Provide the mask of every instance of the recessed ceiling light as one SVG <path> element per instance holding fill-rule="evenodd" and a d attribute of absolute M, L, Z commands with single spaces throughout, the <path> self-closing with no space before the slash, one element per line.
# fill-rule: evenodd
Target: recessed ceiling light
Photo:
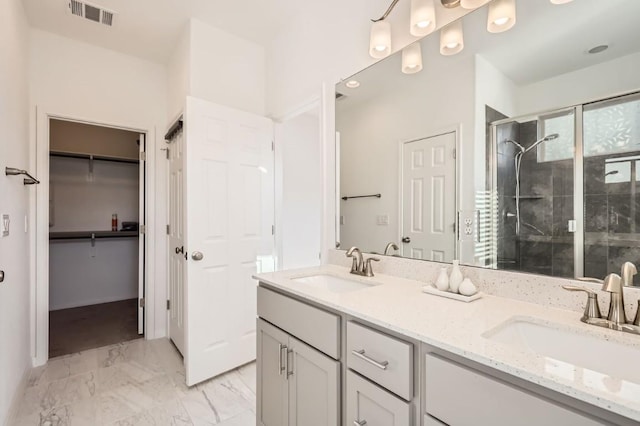
<path fill-rule="evenodd" d="M 597 46 L 592 48 L 588 50 L 588 53 L 591 54 L 595 54 L 600 53 L 608 49 L 610 47 L 607 45 L 599 45 Z"/>
<path fill-rule="evenodd" d="M 361 85 L 360 84 L 357 80 L 350 80 L 345 83 L 346 87 L 351 88 L 357 88 Z"/>

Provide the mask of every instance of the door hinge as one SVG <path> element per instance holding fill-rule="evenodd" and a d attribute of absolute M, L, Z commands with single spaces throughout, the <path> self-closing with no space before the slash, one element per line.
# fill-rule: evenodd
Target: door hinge
<path fill-rule="evenodd" d="M 167 149 L 163 149 L 165 150 L 166 158 L 168 161 L 170 158 L 170 148 L 165 148 Z"/>
<path fill-rule="evenodd" d="M 170 310 L 170 300 L 167 300 L 166 303 L 166 309 L 169 310 Z"/>
<path fill-rule="evenodd" d="M 145 234 L 146 232 L 146 225 L 140 225 L 140 234 Z"/>
<path fill-rule="evenodd" d="M 275 151 L 275 143 L 276 142 L 272 141 L 272 151 Z"/>
<path fill-rule="evenodd" d="M 140 308 L 144 308 L 146 303 L 145 300 L 145 298 L 140 298 L 139 301 L 139 306 Z"/>
<path fill-rule="evenodd" d="M 170 235 L 170 226 L 168 223 L 166 226 L 166 234 L 169 235 Z"/>
<path fill-rule="evenodd" d="M 146 153 L 145 151 L 141 151 L 140 154 L 140 160 L 142 161 L 146 161 Z"/>
<path fill-rule="evenodd" d="M 454 147 L 453 152 L 453 159 L 456 159 L 457 155 L 456 149 Z"/>
<path fill-rule="evenodd" d="M 272 235 L 275 235 L 275 225 L 272 225 Z"/>

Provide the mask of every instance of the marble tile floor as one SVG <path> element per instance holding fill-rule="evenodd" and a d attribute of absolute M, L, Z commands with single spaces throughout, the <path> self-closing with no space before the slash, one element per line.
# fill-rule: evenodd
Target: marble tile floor
<path fill-rule="evenodd" d="M 196 425 L 251 426 L 256 425 L 255 412 L 256 371 L 255 362 L 190 388 L 185 385 L 185 372 L 181 356 L 168 339 L 149 340 L 140 339 L 52 359 L 44 366 L 32 369 L 28 380 L 27 387 L 19 407 L 14 426 L 113 425 Z"/>

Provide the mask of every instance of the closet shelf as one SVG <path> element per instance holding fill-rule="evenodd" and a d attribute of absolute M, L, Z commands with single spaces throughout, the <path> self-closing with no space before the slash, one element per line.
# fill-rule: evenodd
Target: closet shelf
<path fill-rule="evenodd" d="M 96 155 L 80 153 L 68 152 L 54 151 L 50 151 L 50 156 L 55 157 L 73 158 L 86 160 L 91 159 L 98 161 L 106 161 L 124 163 L 139 164 L 140 159 L 120 157 L 115 157 Z"/>
<path fill-rule="evenodd" d="M 134 238 L 139 236 L 138 231 L 73 231 L 69 232 L 49 232 L 49 240 L 63 240 L 86 239 L 124 238 Z"/>

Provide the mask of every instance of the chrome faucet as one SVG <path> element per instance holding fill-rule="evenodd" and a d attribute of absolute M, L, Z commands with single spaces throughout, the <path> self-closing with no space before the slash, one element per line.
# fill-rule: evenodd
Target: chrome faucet
<path fill-rule="evenodd" d="M 589 297 L 587 305 L 581 321 L 589 324 L 632 333 L 636 334 L 640 334 L 640 302 L 633 322 L 628 321 L 625 313 L 624 288 L 633 285 L 633 278 L 637 273 L 637 268 L 632 262 L 625 262 L 622 267 L 621 275 L 613 273 L 606 276 L 604 280 L 592 278 L 579 278 L 580 281 L 593 282 L 602 284 L 602 291 L 610 293 L 610 304 L 607 317 L 602 319 L 598 305 L 597 294 L 593 291 L 589 289 L 573 286 L 563 286 L 566 290 L 573 291 L 583 291 L 588 293 Z"/>
<path fill-rule="evenodd" d="M 393 242 L 389 242 L 391 243 L 388 243 L 384 251 L 384 255 L 390 255 L 390 254 L 392 250 L 396 251 L 400 249 L 399 248 L 398 245 Z"/>
<path fill-rule="evenodd" d="M 352 265 L 350 273 L 363 276 L 370 277 L 374 277 L 371 261 L 380 261 L 380 258 L 371 257 L 364 260 L 360 249 L 354 246 L 349 249 L 346 253 L 346 257 L 352 257 L 353 259 Z"/>

